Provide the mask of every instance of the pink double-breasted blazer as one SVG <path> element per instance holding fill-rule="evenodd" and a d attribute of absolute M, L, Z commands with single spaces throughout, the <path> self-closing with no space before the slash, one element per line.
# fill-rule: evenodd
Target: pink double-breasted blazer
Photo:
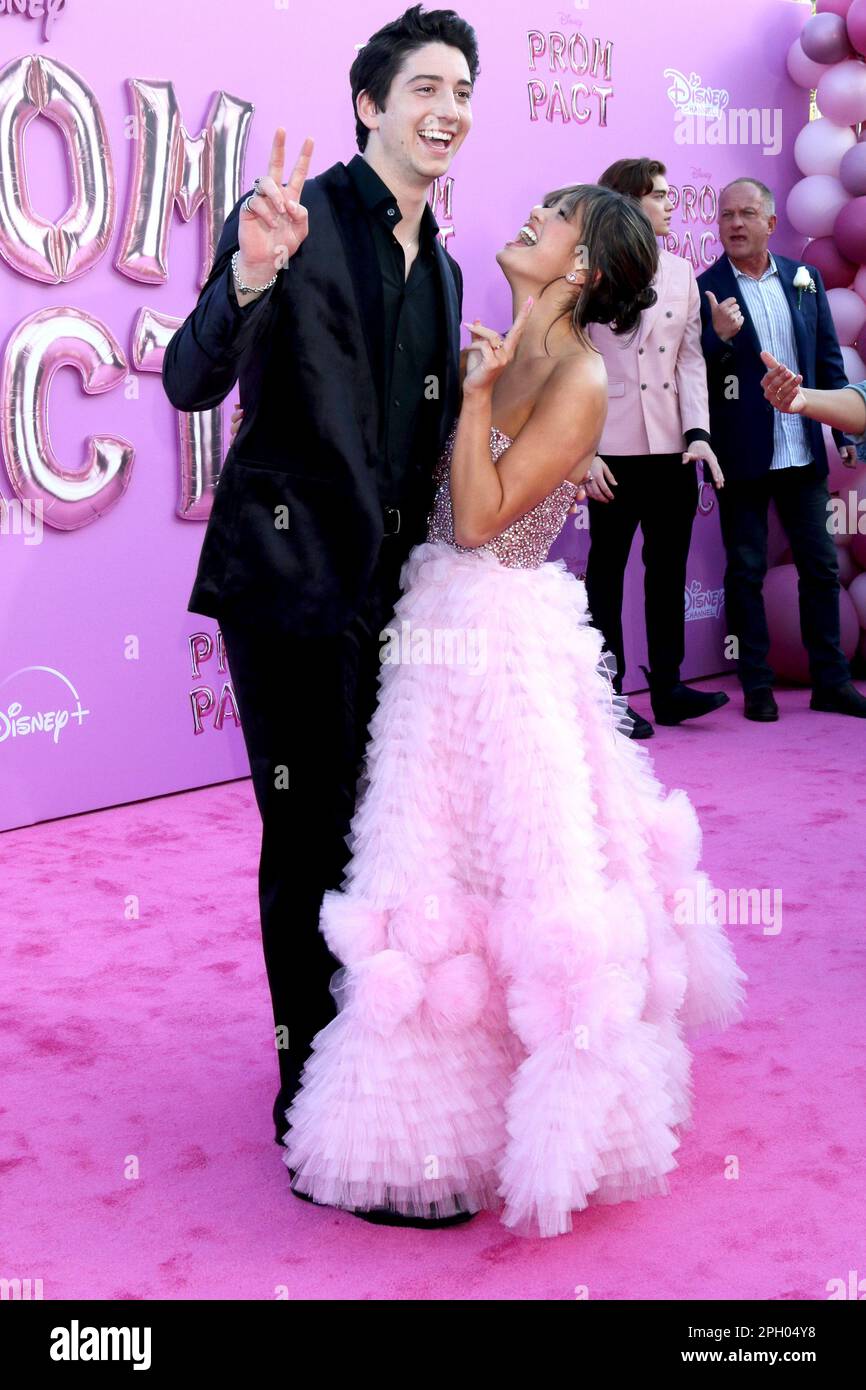
<path fill-rule="evenodd" d="M 641 313 L 638 333 L 618 338 L 607 325 L 592 324 L 587 328 L 592 341 L 604 356 L 608 377 L 608 414 L 598 450 L 599 454 L 624 455 L 674 453 L 684 448 L 683 432 L 696 427 L 710 432 L 706 368 L 701 346 L 699 293 L 693 268 L 688 260 L 661 249 L 657 274 L 652 282 L 657 294 L 657 304 Z"/>

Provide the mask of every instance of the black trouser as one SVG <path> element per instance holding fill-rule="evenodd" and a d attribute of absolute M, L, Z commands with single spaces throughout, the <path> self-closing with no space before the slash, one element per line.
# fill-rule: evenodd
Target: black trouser
<path fill-rule="evenodd" d="M 385 536 L 371 589 L 360 611 L 343 632 L 331 636 L 279 637 L 227 616 L 220 623 L 262 824 L 262 839 L 258 881 L 263 948 L 277 1034 L 280 1087 L 274 1106 L 274 1121 L 285 1131 L 283 1115 L 296 1091 L 312 1038 L 337 1012 L 328 984 L 340 963 L 329 951 L 317 926 L 324 891 L 340 887 L 349 852 L 345 839 L 355 807 L 356 785 L 378 692 L 380 630 L 389 624 L 399 592 L 399 571 L 408 549 L 403 535 Z"/>
<path fill-rule="evenodd" d="M 756 479 L 727 481 L 719 496 L 721 528 L 726 549 L 725 598 L 728 630 L 738 638 L 738 676 L 745 692 L 773 684 L 773 673 L 766 661 L 770 643 L 762 592 L 767 566 L 768 502 L 773 498 L 792 551 L 799 578 L 799 606 L 801 633 L 808 653 L 812 686 L 837 686 L 851 678 L 848 663 L 840 647 L 839 572 L 835 546 L 828 530 L 828 489 L 813 463 L 771 471 Z"/>
<path fill-rule="evenodd" d="M 587 598 L 594 622 L 616 660 L 615 689 L 621 694 L 625 667 L 622 616 L 624 577 L 634 536 L 639 524 L 643 533 L 642 557 L 645 569 L 645 611 L 649 665 L 654 689 L 664 690 L 678 683 L 685 649 L 685 595 L 686 567 L 698 497 L 698 485 L 694 463 L 682 464 L 682 453 L 638 456 L 603 456 L 617 481 L 612 502 L 589 500 L 590 546 L 586 578 Z"/>

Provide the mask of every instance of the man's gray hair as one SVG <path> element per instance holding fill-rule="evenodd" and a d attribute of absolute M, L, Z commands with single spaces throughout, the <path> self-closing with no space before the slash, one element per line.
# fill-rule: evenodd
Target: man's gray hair
<path fill-rule="evenodd" d="M 771 217 L 775 212 L 775 200 L 772 191 L 762 182 L 756 178 L 749 176 L 742 176 L 730 181 L 720 190 L 719 198 L 720 202 L 725 192 L 736 185 L 749 184 L 755 187 L 759 190 L 766 214 Z"/>

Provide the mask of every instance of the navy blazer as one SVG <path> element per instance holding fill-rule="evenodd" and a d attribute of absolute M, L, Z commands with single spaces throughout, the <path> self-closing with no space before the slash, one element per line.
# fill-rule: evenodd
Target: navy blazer
<path fill-rule="evenodd" d="M 358 611 L 369 586 L 384 535 L 377 457 L 383 377 L 384 303 L 380 269 L 367 213 L 342 162 L 305 181 L 300 200 L 309 212 L 309 233 L 271 291 L 240 308 L 230 293 L 231 257 L 238 246 L 239 199 L 223 226 L 212 269 L 194 309 L 168 343 L 161 373 L 166 393 L 177 410 L 200 411 L 219 405 L 239 380 L 245 416 L 218 478 L 188 610 L 218 618 L 229 613 L 279 634 L 322 635 L 341 631 Z M 440 452 L 459 408 L 459 346 L 462 311 L 462 274 L 437 237 L 433 240 L 447 328 L 437 444 Z M 423 537 L 405 527 L 388 543 L 406 550 Z M 276 527 L 276 516 L 288 517 L 288 528 Z"/>
<path fill-rule="evenodd" d="M 727 477 L 732 480 L 758 478 L 769 471 L 774 451 L 774 407 L 766 400 L 760 383 L 767 370 L 760 357 L 761 350 L 755 326 L 726 254 L 696 279 L 701 295 L 702 345 L 707 365 L 712 446 Z M 772 253 L 791 312 L 798 362 L 783 364 L 802 375 L 805 387 L 830 390 L 849 385 L 821 274 L 814 266 Z M 740 331 L 726 344 L 715 333 L 706 291 L 711 291 L 719 303 L 732 296 L 736 297 L 745 321 Z M 804 418 L 808 444 L 820 478 L 827 477 L 828 465 L 821 423 Z M 793 279 L 799 264 L 805 264 L 816 285 L 816 294 L 804 289 L 800 306 Z M 834 438 L 839 448 L 850 442 L 843 433 L 833 430 Z"/>

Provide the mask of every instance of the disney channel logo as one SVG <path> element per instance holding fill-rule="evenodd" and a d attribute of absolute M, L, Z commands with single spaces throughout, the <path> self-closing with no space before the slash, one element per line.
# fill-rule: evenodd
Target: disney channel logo
<path fill-rule="evenodd" d="M 57 18 L 66 7 L 67 0 L 0 0 L 0 17 L 16 15 L 28 19 L 43 19 L 43 41 L 47 42 L 51 39 L 54 24 Z"/>
<path fill-rule="evenodd" d="M 685 622 L 719 617 L 724 600 L 724 589 L 704 588 L 698 579 L 693 579 L 685 590 Z"/>
<path fill-rule="evenodd" d="M 30 666 L 15 671 L 0 683 L 0 690 L 11 681 L 30 672 L 41 672 L 57 679 L 64 687 L 62 704 L 56 694 L 56 687 L 51 683 L 54 699 L 49 696 L 36 702 L 26 711 L 20 700 L 14 700 L 5 708 L 0 708 L 0 745 L 11 739 L 27 737 L 36 733 L 50 734 L 53 742 L 57 745 L 61 733 L 71 720 L 76 720 L 80 728 L 84 717 L 92 712 L 83 707 L 78 692 L 66 676 L 53 668 L 45 666 Z"/>

